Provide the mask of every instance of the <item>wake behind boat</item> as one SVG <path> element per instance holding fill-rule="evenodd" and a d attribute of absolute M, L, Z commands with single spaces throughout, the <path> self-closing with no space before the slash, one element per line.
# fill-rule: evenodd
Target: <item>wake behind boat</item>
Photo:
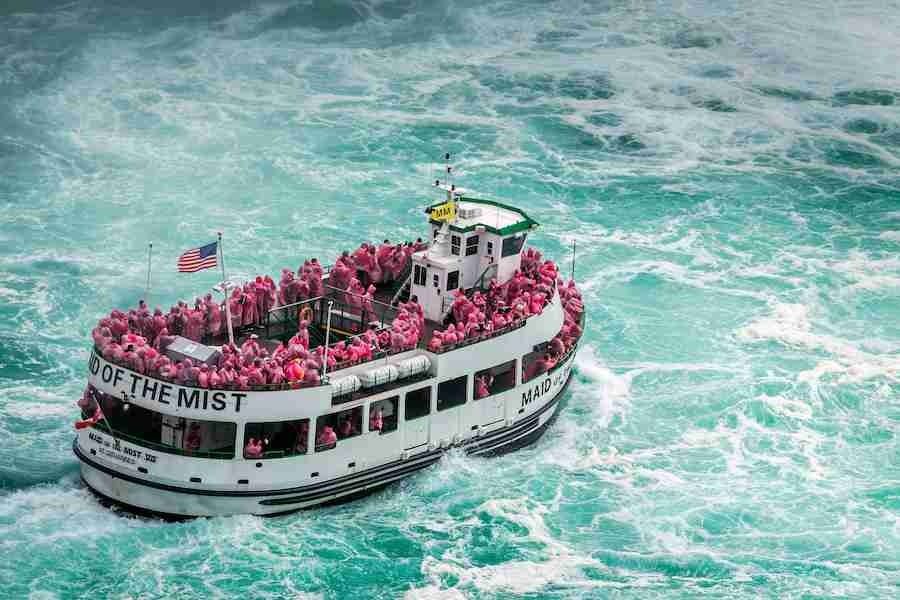
<path fill-rule="evenodd" d="M 531 444 L 546 430 L 558 409 L 582 331 L 584 310 L 573 280 L 565 283 L 555 264 L 524 244 L 538 223 L 514 206 L 465 196 L 445 185 L 446 201 L 429 207 L 429 242 L 362 244 L 356 251 L 343 253 L 329 270 L 312 258 L 296 271 L 284 270 L 278 283 L 266 275 L 239 286 L 219 285 L 226 300 L 196 299 L 193 308 L 181 302 L 165 313 L 142 304 L 126 312 L 115 310 L 94 329 L 87 388 L 79 403 L 83 414 L 73 446 L 85 483 L 100 496 L 134 509 L 178 516 L 281 513 L 354 497 L 379 488 L 433 464 L 450 448 L 461 447 L 469 454 L 497 454 Z M 180 268 L 187 271 L 216 265 L 221 246 L 212 244 L 183 255 Z"/>

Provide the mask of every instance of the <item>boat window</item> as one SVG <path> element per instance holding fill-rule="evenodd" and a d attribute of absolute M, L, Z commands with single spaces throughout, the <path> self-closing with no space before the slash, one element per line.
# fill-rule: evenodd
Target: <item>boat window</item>
<path fill-rule="evenodd" d="M 468 376 L 463 376 L 442 382 L 438 385 L 437 406 L 437 410 L 440 411 L 465 404 L 467 393 L 467 382 Z"/>
<path fill-rule="evenodd" d="M 459 286 L 459 271 L 448 272 L 447 281 L 447 291 L 457 290 Z"/>
<path fill-rule="evenodd" d="M 459 236 L 453 235 L 451 238 L 451 254 L 458 256 L 460 255 L 460 250 L 461 240 Z"/>
<path fill-rule="evenodd" d="M 362 428 L 362 406 L 320 416 L 318 416 L 316 424 L 316 452 L 332 449 L 336 447 L 338 441 L 351 438 L 360 435 Z"/>
<path fill-rule="evenodd" d="M 414 285 L 426 286 L 426 270 L 424 266 L 418 265 L 414 265 Z"/>
<path fill-rule="evenodd" d="M 439 280 L 439 276 L 437 273 L 433 274 L 433 284 L 435 288 L 439 288 L 440 287 Z"/>
<path fill-rule="evenodd" d="M 100 420 L 95 427 L 125 441 L 160 452 L 202 458 L 233 459 L 235 450 L 236 423 L 193 419 L 167 415 L 144 408 L 96 390 L 94 394 L 98 400 L 105 418 Z"/>
<path fill-rule="evenodd" d="M 487 255 L 492 256 L 494 251 L 493 247 L 493 243 L 492 241 L 488 241 L 486 245 L 486 251 Z"/>
<path fill-rule="evenodd" d="M 506 391 L 515 387 L 515 366 L 516 362 L 515 359 L 496 366 L 476 372 L 473 382 L 473 396 L 476 400 Z"/>
<path fill-rule="evenodd" d="M 478 253 L 479 243 L 479 235 L 474 235 L 467 238 L 466 243 L 466 251 L 465 255 L 468 256 L 476 255 Z"/>
<path fill-rule="evenodd" d="M 299 419 L 299 420 L 258 423 L 247 423 L 245 427 L 243 453 L 245 458 L 278 458 L 306 454 L 308 450 L 309 428 L 309 419 Z"/>
<path fill-rule="evenodd" d="M 416 419 L 421 417 L 426 416 L 430 413 L 431 393 L 431 387 L 430 386 L 407 392 L 405 398 L 405 418 L 407 421 Z"/>
<path fill-rule="evenodd" d="M 521 250 L 525 242 L 527 237 L 524 233 L 519 236 L 508 237 L 503 239 L 501 256 L 504 257 L 512 256 L 518 254 Z"/>
<path fill-rule="evenodd" d="M 556 364 L 554 359 L 549 352 L 532 352 L 522 357 L 522 383 L 526 382 L 539 376 L 553 368 Z"/>
<path fill-rule="evenodd" d="M 392 397 L 372 402 L 369 407 L 369 431 L 379 431 L 383 434 L 388 433 L 397 429 L 397 416 L 398 412 L 399 396 Z"/>

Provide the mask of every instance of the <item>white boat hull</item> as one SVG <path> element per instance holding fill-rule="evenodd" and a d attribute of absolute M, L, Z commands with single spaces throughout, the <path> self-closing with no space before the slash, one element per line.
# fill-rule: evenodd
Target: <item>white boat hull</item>
<path fill-rule="evenodd" d="M 516 403 L 516 411 L 507 406 L 506 414 L 515 414 L 490 431 L 481 431 L 454 444 L 427 444 L 414 453 L 405 452 L 399 457 L 350 474 L 300 486 L 261 490 L 223 489 L 219 486 L 187 486 L 144 477 L 119 465 L 122 456 L 114 456 L 123 446 L 104 434 L 84 434 L 75 440 L 73 448 L 81 463 L 82 478 L 88 487 L 102 498 L 133 511 L 175 517 L 218 516 L 238 514 L 272 515 L 289 512 L 324 504 L 345 501 L 371 492 L 419 471 L 437 462 L 446 451 L 461 446 L 467 453 L 475 455 L 496 455 L 526 446 L 536 441 L 546 430 L 557 414 L 561 397 L 570 379 L 574 350 L 552 371 L 515 388 Z M 323 453 L 322 460 L 328 460 L 327 453 Z"/>

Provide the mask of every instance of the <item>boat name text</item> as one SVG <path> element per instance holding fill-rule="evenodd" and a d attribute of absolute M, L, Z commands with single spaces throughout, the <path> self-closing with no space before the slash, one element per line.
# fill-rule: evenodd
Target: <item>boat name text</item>
<path fill-rule="evenodd" d="M 92 352 L 89 363 L 89 382 L 103 392 L 117 396 L 122 396 L 123 400 L 153 402 L 178 408 L 206 411 L 223 411 L 228 410 L 239 414 L 242 402 L 248 395 L 243 392 L 231 392 L 184 387 L 150 378 L 114 365 Z"/>
<path fill-rule="evenodd" d="M 565 382 L 571 369 L 571 365 L 567 365 L 564 369 L 561 369 L 557 372 L 548 376 L 542 381 L 535 384 L 526 391 L 522 392 L 521 407 L 523 408 L 547 394 L 552 389 L 560 385 Z"/>
<path fill-rule="evenodd" d="M 157 459 L 156 455 L 147 452 L 143 449 L 139 450 L 121 442 L 118 438 L 109 439 L 93 431 L 88 434 L 89 439 L 98 446 L 97 450 L 99 454 L 105 457 L 125 464 L 134 465 L 141 463 L 155 463 Z"/>

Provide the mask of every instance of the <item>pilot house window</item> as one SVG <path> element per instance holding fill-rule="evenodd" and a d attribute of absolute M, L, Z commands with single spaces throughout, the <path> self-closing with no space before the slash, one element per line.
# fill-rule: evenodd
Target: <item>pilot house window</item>
<path fill-rule="evenodd" d="M 420 265 L 414 265 L 414 280 L 413 282 L 415 285 L 424 286 L 426 285 L 426 268 Z"/>
<path fill-rule="evenodd" d="M 466 251 L 465 255 L 470 256 L 478 254 L 479 242 L 479 235 L 474 235 L 467 238 L 466 243 Z"/>
<path fill-rule="evenodd" d="M 451 236 L 451 254 L 458 256 L 460 255 L 460 250 L 461 240 L 459 236 Z"/>
<path fill-rule="evenodd" d="M 447 291 L 455 290 L 459 288 L 459 271 L 453 271 L 448 273 L 447 280 Z"/>
<path fill-rule="evenodd" d="M 521 250 L 526 240 L 526 234 L 519 234 L 521 235 L 504 238 L 502 244 L 502 249 L 501 254 L 503 258 L 518 254 Z"/>

